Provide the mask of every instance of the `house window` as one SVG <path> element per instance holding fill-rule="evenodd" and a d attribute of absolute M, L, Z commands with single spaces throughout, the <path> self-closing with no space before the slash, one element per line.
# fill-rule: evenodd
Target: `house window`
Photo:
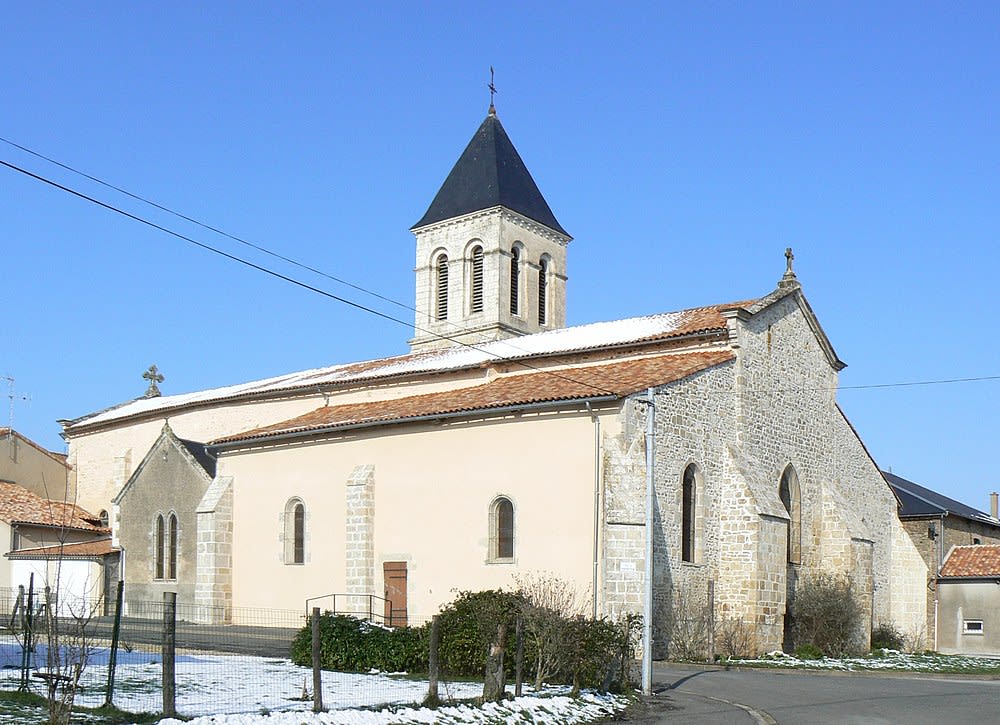
<path fill-rule="evenodd" d="M 490 513 L 490 559 L 495 561 L 512 560 L 514 556 L 514 513 L 512 501 L 505 497 L 497 497 L 491 506 Z"/>
<path fill-rule="evenodd" d="M 166 556 L 167 564 L 166 579 L 177 579 L 177 558 L 178 536 L 178 521 L 176 515 L 171 513 L 167 519 L 168 539 L 168 550 Z"/>
<path fill-rule="evenodd" d="M 967 634 L 980 635 L 984 634 L 984 626 L 982 620 L 971 620 L 967 619 L 963 621 L 963 634 Z"/>
<path fill-rule="evenodd" d="M 471 263 L 470 310 L 473 313 L 478 313 L 483 311 L 483 276 L 484 254 L 482 246 L 475 246 L 472 251 Z"/>
<path fill-rule="evenodd" d="M 692 463 L 684 470 L 682 485 L 682 562 L 695 562 L 696 512 L 696 482 L 695 467 Z"/>
<path fill-rule="evenodd" d="M 800 489 L 797 475 L 793 467 L 788 465 L 782 475 L 779 486 L 779 496 L 789 516 L 787 535 L 787 562 L 792 563 L 801 563 L 801 512 Z"/>
<path fill-rule="evenodd" d="M 519 303 L 520 271 L 520 261 L 521 253 L 518 245 L 511 248 L 510 277 L 510 313 L 513 315 L 519 315 L 520 309 Z"/>
<path fill-rule="evenodd" d="M 446 320 L 448 316 L 448 258 L 446 254 L 442 254 L 437 257 L 436 264 L 436 305 L 435 316 L 437 320 Z"/>
<path fill-rule="evenodd" d="M 549 267 L 549 261 L 547 257 L 542 257 L 539 262 L 538 281 L 538 324 L 541 326 L 547 324 L 547 282 Z"/>
<path fill-rule="evenodd" d="M 283 561 L 287 564 L 305 564 L 305 507 L 301 499 L 291 498 L 286 505 L 284 515 L 284 530 L 283 534 L 284 546 Z"/>
<path fill-rule="evenodd" d="M 973 540 L 973 545 L 981 545 L 981 539 L 976 537 L 974 537 Z"/>
<path fill-rule="evenodd" d="M 164 579 L 164 558 L 165 526 L 164 517 L 158 514 L 155 521 L 155 534 L 154 539 L 155 551 L 154 553 L 155 567 L 154 579 Z"/>

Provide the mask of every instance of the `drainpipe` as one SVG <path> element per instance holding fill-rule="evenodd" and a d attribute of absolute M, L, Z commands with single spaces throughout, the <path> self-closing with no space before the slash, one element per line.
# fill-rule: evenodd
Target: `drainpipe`
<path fill-rule="evenodd" d="M 653 538 L 654 442 L 654 390 L 651 386 L 647 391 L 647 409 L 645 442 L 646 458 L 645 557 L 645 579 L 643 629 L 643 643 L 642 684 L 644 696 L 652 696 L 652 626 L 653 604 Z"/>
<path fill-rule="evenodd" d="M 587 400 L 586 407 L 594 424 L 594 499 L 593 526 L 593 561 L 592 584 L 592 617 L 597 620 L 598 614 L 599 550 L 600 512 L 600 483 L 601 443 L 600 420 L 592 408 L 591 403 Z"/>

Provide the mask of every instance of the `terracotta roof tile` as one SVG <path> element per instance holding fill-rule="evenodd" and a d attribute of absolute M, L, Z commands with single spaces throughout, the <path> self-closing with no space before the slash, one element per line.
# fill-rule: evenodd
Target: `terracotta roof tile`
<path fill-rule="evenodd" d="M 724 311 L 748 307 L 755 299 L 619 320 L 591 323 L 470 346 L 455 346 L 296 372 L 272 378 L 192 393 L 137 399 L 63 423 L 68 434 L 81 433 L 94 427 L 127 419 L 152 415 L 159 417 L 168 411 L 221 402 L 290 394 L 305 390 L 314 392 L 321 387 L 347 386 L 418 375 L 424 375 L 487 367 L 503 361 L 552 359 L 587 351 L 615 349 L 701 335 L 723 335 L 728 328 Z"/>
<path fill-rule="evenodd" d="M 1000 545 L 973 545 L 971 546 L 956 546 L 949 554 L 941 571 L 941 577 L 1000 577 Z"/>
<path fill-rule="evenodd" d="M 387 400 L 323 407 L 287 421 L 219 439 L 214 444 L 227 443 L 364 424 L 386 423 L 421 417 L 500 408 L 537 403 L 608 396 L 621 398 L 652 386 L 669 383 L 735 358 L 730 350 L 718 350 L 669 354 L 620 361 L 612 363 L 503 375 L 488 382 L 459 389 Z"/>
<path fill-rule="evenodd" d="M 98 518 L 74 504 L 41 498 L 32 492 L 14 483 L 0 481 L 0 519 L 9 523 L 16 522 L 47 526 L 63 526 L 68 528 L 92 531 L 106 531 L 106 529 L 92 522 Z"/>
<path fill-rule="evenodd" d="M 90 558 L 104 556 L 118 551 L 113 546 L 110 538 L 95 539 L 97 540 L 69 544 L 18 550 L 7 553 L 7 557 L 13 559 L 37 559 L 58 557 L 59 558 Z"/>

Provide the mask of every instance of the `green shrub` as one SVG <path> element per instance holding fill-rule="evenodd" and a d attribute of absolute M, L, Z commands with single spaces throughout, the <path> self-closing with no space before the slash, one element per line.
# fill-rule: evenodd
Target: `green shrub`
<path fill-rule="evenodd" d="M 892 623 L 884 623 L 879 625 L 872 631 L 871 640 L 871 649 L 876 650 L 882 649 L 901 650 L 904 648 L 904 636 Z"/>
<path fill-rule="evenodd" d="M 426 627 L 389 629 L 345 615 L 335 615 L 328 612 L 320 616 L 321 667 L 328 670 L 362 672 L 370 670 L 420 672 L 426 671 L 428 658 L 428 632 Z M 312 659 L 311 651 L 312 643 L 311 626 L 307 625 L 300 630 L 292 642 L 291 658 L 297 665 L 310 666 Z"/>
<path fill-rule="evenodd" d="M 816 660 L 820 659 L 824 656 L 822 651 L 812 643 L 806 643 L 799 646 L 794 653 L 797 658 L 803 660 Z"/>

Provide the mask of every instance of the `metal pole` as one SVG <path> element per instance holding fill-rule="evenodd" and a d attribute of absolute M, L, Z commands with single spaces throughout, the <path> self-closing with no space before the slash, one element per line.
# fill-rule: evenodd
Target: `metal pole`
<path fill-rule="evenodd" d="M 645 443 L 646 455 L 645 558 L 643 634 L 642 686 L 643 694 L 648 696 L 652 694 L 652 641 L 653 591 L 653 523 L 654 481 L 654 389 L 650 387 L 647 391 L 647 409 Z"/>

